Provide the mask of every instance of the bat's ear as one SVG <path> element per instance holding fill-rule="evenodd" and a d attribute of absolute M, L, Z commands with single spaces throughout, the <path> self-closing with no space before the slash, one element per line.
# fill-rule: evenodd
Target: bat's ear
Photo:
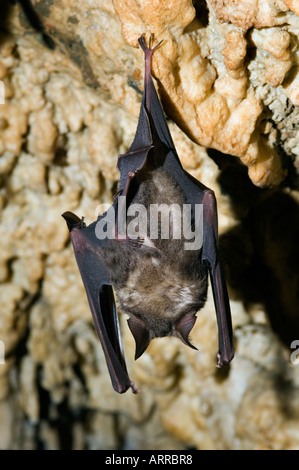
<path fill-rule="evenodd" d="M 188 338 L 191 331 L 196 321 L 196 317 L 195 314 L 191 313 L 187 313 L 176 323 L 174 327 L 176 335 L 176 336 L 180 338 L 182 342 L 192 348 L 198 350 L 195 346 L 191 344 Z"/>
<path fill-rule="evenodd" d="M 135 357 L 136 361 L 144 352 L 148 346 L 151 340 L 150 332 L 142 320 L 137 317 L 133 316 L 128 319 L 128 325 L 135 340 L 136 346 Z"/>

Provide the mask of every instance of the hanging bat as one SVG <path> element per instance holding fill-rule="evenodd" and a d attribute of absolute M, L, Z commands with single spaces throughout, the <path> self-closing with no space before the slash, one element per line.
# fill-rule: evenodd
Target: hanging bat
<path fill-rule="evenodd" d="M 196 321 L 196 314 L 206 301 L 209 273 L 212 287 L 218 326 L 219 347 L 218 368 L 233 359 L 232 324 L 227 289 L 219 261 L 218 248 L 217 210 L 214 193 L 189 174 L 183 169 L 173 143 L 151 75 L 151 58 L 154 51 L 161 43 L 153 48 L 146 46 L 144 35 L 139 38 L 139 44 L 145 55 L 145 70 L 144 89 L 136 135 L 128 152 L 117 159 L 120 176 L 118 191 L 109 210 L 88 226 L 70 211 L 63 214 L 69 228 L 76 258 L 85 288 L 97 333 L 101 342 L 114 389 L 121 394 L 131 387 L 134 394 L 138 392 L 128 375 L 121 340 L 113 290 L 116 294 L 121 311 L 129 315 L 128 324 L 136 343 L 135 359 L 141 356 L 154 337 L 174 336 L 190 347 L 197 349 L 189 342 L 189 335 Z"/>

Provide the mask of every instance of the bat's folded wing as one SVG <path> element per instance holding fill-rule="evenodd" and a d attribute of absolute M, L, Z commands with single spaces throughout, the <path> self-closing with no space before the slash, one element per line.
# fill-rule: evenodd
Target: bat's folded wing
<path fill-rule="evenodd" d="M 144 98 L 143 98 L 135 137 L 127 153 L 119 155 L 117 167 L 120 173 L 120 177 L 118 189 L 119 192 L 125 192 L 122 194 L 126 195 L 128 182 L 128 177 L 130 179 L 145 166 L 150 150 L 153 149 L 153 141 L 149 119 L 147 112 L 144 106 Z"/>
<path fill-rule="evenodd" d="M 120 178 L 118 190 L 119 192 L 126 188 L 128 183 L 128 175 L 131 173 L 135 175 L 147 164 L 148 159 L 154 160 L 154 164 L 164 168 L 168 171 L 169 166 L 172 172 L 178 170 L 180 174 L 183 171 L 170 133 L 165 119 L 165 115 L 156 91 L 151 75 L 148 75 L 145 81 L 145 89 L 143 95 L 136 133 L 133 141 L 127 153 L 119 156 L 118 163 L 118 168 L 120 172 Z M 152 155 L 149 154 L 152 150 Z"/>
<path fill-rule="evenodd" d="M 87 227 L 82 222 L 79 218 L 70 212 L 67 212 L 63 214 L 69 228 L 76 258 L 86 292 L 93 319 L 97 333 L 101 342 L 113 386 L 118 393 L 124 393 L 130 386 L 135 394 L 137 392 L 132 381 L 128 377 L 122 345 L 120 336 L 118 318 L 115 305 L 114 296 L 108 272 L 102 258 L 102 250 L 106 240 L 100 240 L 96 237 L 95 230 L 95 223 Z"/>
<path fill-rule="evenodd" d="M 218 243 L 218 226 L 216 200 L 213 191 L 205 189 L 203 199 L 203 238 L 202 259 L 208 262 L 217 319 L 218 327 L 219 344 L 218 365 L 220 368 L 224 363 L 228 363 L 234 358 L 233 339 L 231 314 L 229 301 L 225 279 L 222 270 L 219 258 Z"/>

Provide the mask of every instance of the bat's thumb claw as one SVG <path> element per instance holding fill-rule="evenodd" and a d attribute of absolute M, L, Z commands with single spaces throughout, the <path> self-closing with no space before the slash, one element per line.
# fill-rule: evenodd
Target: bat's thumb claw
<path fill-rule="evenodd" d="M 70 231 L 77 225 L 81 223 L 81 219 L 71 212 L 68 211 L 64 213 L 63 212 L 62 216 L 65 220 Z"/>
<path fill-rule="evenodd" d="M 131 386 L 132 393 L 137 394 L 139 393 L 138 389 L 136 388 L 134 382 L 131 381 L 130 384 L 130 388 Z"/>
<path fill-rule="evenodd" d="M 223 366 L 223 362 L 222 357 L 220 353 L 218 353 L 217 356 L 217 360 L 218 360 L 217 364 L 217 368 L 221 368 Z"/>
<path fill-rule="evenodd" d="M 224 357 L 219 353 L 217 355 L 218 362 L 217 364 L 217 368 L 221 368 L 224 364 L 229 364 L 229 362 L 233 359 L 234 355 L 232 351 L 230 355 L 225 354 Z"/>

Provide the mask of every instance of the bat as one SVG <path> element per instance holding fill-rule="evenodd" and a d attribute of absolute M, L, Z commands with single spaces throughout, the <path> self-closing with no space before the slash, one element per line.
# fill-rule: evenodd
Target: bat
<path fill-rule="evenodd" d="M 135 360 L 141 356 L 154 337 L 175 336 L 188 346 L 197 349 L 188 338 L 195 323 L 197 311 L 204 306 L 207 297 L 208 279 L 210 275 L 217 320 L 219 348 L 218 357 L 218 367 L 230 362 L 234 356 L 231 314 L 226 284 L 219 260 L 217 208 L 214 193 L 184 170 L 177 155 L 152 78 L 151 69 L 152 54 L 162 42 L 151 49 L 151 37 L 147 48 L 144 34 L 137 40 L 145 55 L 144 89 L 136 134 L 128 152 L 118 157 L 118 167 L 120 174 L 119 186 L 111 207 L 87 227 L 83 219 L 70 212 L 65 212 L 63 216 L 68 226 L 77 262 L 86 292 L 96 330 L 102 346 L 113 386 L 118 393 L 125 393 L 130 387 L 133 393 L 139 393 L 129 377 L 122 346 L 114 295 L 114 291 L 121 311 L 129 316 L 128 325 L 136 344 Z"/>

